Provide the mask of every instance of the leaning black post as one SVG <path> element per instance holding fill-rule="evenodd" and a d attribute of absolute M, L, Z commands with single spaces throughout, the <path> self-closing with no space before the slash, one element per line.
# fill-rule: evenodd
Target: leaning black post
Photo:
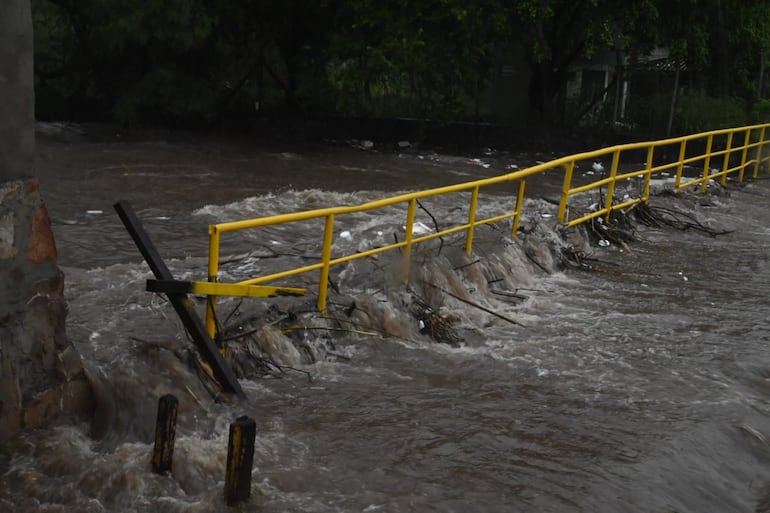
<path fill-rule="evenodd" d="M 237 418 L 235 422 L 230 425 L 227 462 L 225 482 L 225 499 L 228 506 L 233 506 L 250 498 L 251 479 L 256 433 L 256 422 L 248 416 L 242 416 Z"/>
<path fill-rule="evenodd" d="M 160 398 L 156 423 L 155 437 L 155 441 L 152 459 L 152 468 L 153 472 L 160 474 L 171 470 L 175 437 L 176 423 L 178 407 L 178 401 L 176 397 L 170 394 L 166 394 Z"/>
<path fill-rule="evenodd" d="M 232 370 L 222 357 L 216 345 L 209 335 L 203 323 L 195 311 L 195 305 L 185 293 L 165 293 L 191 337 L 201 355 L 211 367 L 215 377 L 226 391 L 233 393 L 241 397 L 245 395 Z M 173 276 L 161 257 L 130 205 L 126 202 L 122 201 L 113 205 L 125 227 L 131 236 L 156 278 L 163 281 L 173 280 Z"/>

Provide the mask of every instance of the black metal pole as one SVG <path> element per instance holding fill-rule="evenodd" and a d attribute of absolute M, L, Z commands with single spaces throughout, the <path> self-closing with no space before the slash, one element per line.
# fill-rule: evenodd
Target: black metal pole
<path fill-rule="evenodd" d="M 187 295 L 182 293 L 167 293 L 166 295 L 179 316 L 201 355 L 211 367 L 215 377 L 226 391 L 233 393 L 241 397 L 246 397 L 231 369 L 220 353 L 216 345 L 209 335 L 203 323 L 195 311 L 195 305 Z M 120 201 L 113 206 L 153 273 L 158 280 L 174 280 L 173 276 L 161 257 L 130 205 L 124 201 Z"/>

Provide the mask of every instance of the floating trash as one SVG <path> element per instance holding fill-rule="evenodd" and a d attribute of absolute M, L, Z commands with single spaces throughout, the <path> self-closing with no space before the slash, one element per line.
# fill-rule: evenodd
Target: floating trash
<path fill-rule="evenodd" d="M 433 233 L 433 230 L 423 223 L 421 222 L 414 222 L 412 229 L 412 235 L 424 235 L 429 233 Z M 406 226 L 401 225 L 402 230 L 406 231 Z"/>
<path fill-rule="evenodd" d="M 602 247 L 608 247 L 611 245 L 610 241 L 609 241 L 605 239 L 602 239 L 598 241 L 598 245 Z"/>
<path fill-rule="evenodd" d="M 353 238 L 351 232 L 347 230 L 344 231 L 339 234 L 340 238 L 347 240 L 352 240 Z"/>
<path fill-rule="evenodd" d="M 426 225 L 420 222 L 417 222 L 413 224 L 412 233 L 414 235 L 423 235 L 434 232 L 433 231 L 433 230 Z"/>
<path fill-rule="evenodd" d="M 86 213 L 90 215 L 98 215 L 103 214 L 103 210 L 87 210 Z"/>
<path fill-rule="evenodd" d="M 491 164 L 483 162 L 481 159 L 475 158 L 467 161 L 466 162 L 467 165 L 471 165 L 478 166 L 485 168 L 490 168 Z"/>

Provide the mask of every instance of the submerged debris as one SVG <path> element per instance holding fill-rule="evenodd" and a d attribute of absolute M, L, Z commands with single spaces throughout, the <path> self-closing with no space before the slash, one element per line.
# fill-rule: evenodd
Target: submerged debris
<path fill-rule="evenodd" d="M 696 217 L 690 213 L 663 207 L 654 207 L 644 204 L 640 204 L 636 210 L 636 217 L 639 221 L 647 226 L 661 227 L 666 226 L 674 228 L 678 230 L 685 231 L 691 230 L 701 232 L 713 237 L 726 234 L 731 233 L 731 230 L 719 230 L 709 227 L 698 221 Z"/>
<path fill-rule="evenodd" d="M 524 328 L 511 314 L 511 310 L 530 298 L 517 292 L 526 288 L 531 277 L 566 270 L 599 271 L 621 263 L 598 258 L 607 249 L 631 250 L 630 245 L 638 241 L 637 230 L 639 226 L 693 230 L 712 236 L 730 233 L 704 225 L 691 213 L 674 208 L 668 198 L 687 201 L 676 193 L 664 192 L 658 196 L 666 202 L 665 207 L 639 203 L 624 209 L 613 211 L 609 217 L 596 217 L 578 226 L 568 227 L 539 212 L 523 220 L 517 241 L 510 240 L 508 226 L 485 225 L 477 230 L 472 256 L 465 253 L 463 234 L 445 236 L 433 243 L 413 247 L 408 286 L 404 286 L 402 255 L 396 251 L 349 263 L 332 278 L 326 312 L 319 314 L 313 304 L 286 297 L 258 303 L 255 311 L 244 312 L 239 301 L 221 322 L 218 341 L 237 378 L 281 378 L 291 371 L 310 375 L 307 366 L 320 361 L 350 361 L 351 357 L 338 349 L 337 344 L 342 337 L 370 337 L 399 339 L 416 344 L 435 342 L 455 347 L 472 342 L 472 332 L 499 320 Z M 208 390 L 217 398 L 221 388 L 206 365 L 197 357 L 188 361 Z M 432 219 L 435 230 L 439 231 L 438 220 L 426 209 L 419 205 Z M 601 208 L 602 197 L 593 209 Z M 342 232 L 340 236 L 344 238 L 351 232 Z"/>
<path fill-rule="evenodd" d="M 448 315 L 443 315 L 438 312 L 419 296 L 414 291 L 410 290 L 412 294 L 412 300 L 409 305 L 409 310 L 414 319 L 418 320 L 419 330 L 420 334 L 426 334 L 434 341 L 456 346 L 462 342 L 462 339 L 452 325 L 458 320 Z"/>
<path fill-rule="evenodd" d="M 334 357 L 334 341 L 326 326 L 322 325 L 323 320 L 313 315 L 306 320 L 298 311 L 285 312 L 273 305 L 265 311 L 238 321 L 234 326 L 225 328 L 220 341 L 226 346 L 226 355 L 232 366 L 235 373 L 239 378 L 280 377 L 290 370 L 308 373 L 296 367 Z M 316 332 L 312 335 L 308 334 L 311 330 Z M 306 309 L 305 314 L 312 312 Z"/>

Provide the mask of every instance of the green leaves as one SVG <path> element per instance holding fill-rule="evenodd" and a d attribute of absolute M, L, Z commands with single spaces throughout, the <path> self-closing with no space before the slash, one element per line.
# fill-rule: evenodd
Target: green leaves
<path fill-rule="evenodd" d="M 656 48 L 667 48 L 671 57 L 687 64 L 686 88 L 750 99 L 765 97 L 764 65 L 770 49 L 770 3 L 733 0 L 397 0 L 108 0 L 33 0 L 39 112 L 45 117 L 110 117 L 126 122 L 199 123 L 230 114 L 252 116 L 255 102 L 263 110 L 289 108 L 307 115 L 343 114 L 451 120 L 475 117 L 482 99 L 494 85 L 497 97 L 516 105 L 523 90 L 529 90 L 530 119 L 539 119 L 547 125 L 558 123 L 564 116 L 564 92 L 571 74 L 585 61 L 603 54 L 643 56 Z M 510 80 L 530 85 L 508 91 L 501 87 L 497 71 L 504 64 L 517 74 Z"/>
<path fill-rule="evenodd" d="M 332 53 L 339 64 L 335 69 L 334 80 L 339 92 L 338 107 L 352 114 L 403 115 L 417 115 L 421 117 L 455 118 L 463 101 L 476 93 L 480 85 L 488 81 L 493 46 L 504 38 L 508 19 L 506 11 L 498 0 L 419 0 L 391 1 L 360 0 L 345 3 L 340 12 L 340 24 L 332 40 Z"/>

